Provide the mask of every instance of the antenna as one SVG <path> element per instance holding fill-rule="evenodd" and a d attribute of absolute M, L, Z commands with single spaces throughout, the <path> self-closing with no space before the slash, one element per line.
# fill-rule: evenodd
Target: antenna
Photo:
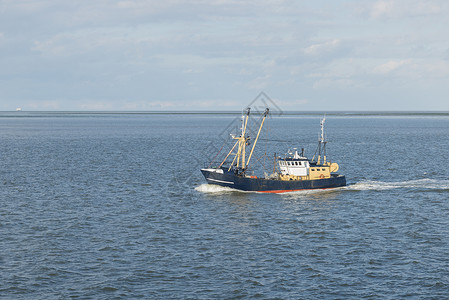
<path fill-rule="evenodd" d="M 324 132 L 324 128 L 325 120 L 326 120 L 325 116 L 321 119 L 320 123 L 321 129 L 321 137 L 320 142 L 323 143 L 325 142 Z"/>

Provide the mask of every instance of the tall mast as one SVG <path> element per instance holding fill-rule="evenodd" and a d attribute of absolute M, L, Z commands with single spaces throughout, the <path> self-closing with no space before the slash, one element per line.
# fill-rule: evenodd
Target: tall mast
<path fill-rule="evenodd" d="M 245 150 L 247 139 L 245 136 L 246 132 L 247 125 L 250 112 L 250 107 L 248 107 L 247 110 L 246 117 L 242 117 L 242 126 L 241 130 L 242 130 L 240 137 L 235 137 L 233 138 L 238 140 L 238 150 L 236 158 L 237 158 L 236 167 L 238 168 L 241 166 L 243 169 L 245 166 L 245 159 L 246 153 L 245 155 Z"/>
<path fill-rule="evenodd" d="M 255 140 L 249 156 L 248 161 L 245 168 L 245 170 L 248 166 L 253 153 L 255 147 L 257 142 L 262 128 L 265 120 L 269 112 L 269 108 L 266 108 L 262 121 L 260 126 Z"/>
<path fill-rule="evenodd" d="M 318 157 L 317 164 L 320 164 L 321 157 L 322 151 L 323 149 L 323 164 L 327 163 L 326 162 L 326 157 L 325 144 L 326 144 L 324 132 L 325 117 L 324 117 L 320 120 L 321 134 L 321 135 L 319 139 L 318 152 Z"/>

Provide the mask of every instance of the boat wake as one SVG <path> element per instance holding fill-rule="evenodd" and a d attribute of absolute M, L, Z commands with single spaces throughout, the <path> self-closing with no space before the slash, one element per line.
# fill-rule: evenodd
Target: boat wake
<path fill-rule="evenodd" d="M 281 193 L 278 195 L 287 196 L 304 196 L 313 195 L 328 194 L 340 191 L 346 187 L 337 187 L 337 188 L 317 189 L 302 190 L 287 192 Z"/>
<path fill-rule="evenodd" d="M 359 182 L 343 187 L 326 189 L 306 190 L 288 192 L 277 194 L 278 195 L 305 195 L 324 194 L 345 191 L 381 191 L 397 189 L 412 189 L 426 191 L 440 191 L 449 192 L 449 180 L 421 179 L 413 180 L 397 182 L 390 182 L 367 180 Z M 244 191 L 212 184 L 202 184 L 194 189 L 197 191 L 212 194 L 235 193 L 260 193 L 258 192 L 252 192 Z M 259 194 L 265 194 L 264 192 Z"/>
<path fill-rule="evenodd" d="M 219 194 L 223 193 L 240 192 L 245 192 L 243 191 L 231 188 L 213 184 L 201 184 L 201 185 L 195 188 L 195 190 L 200 192 L 207 193 L 214 193 Z"/>
<path fill-rule="evenodd" d="M 358 191 L 365 191 L 370 190 L 379 191 L 397 189 L 409 189 L 432 190 L 444 190 L 449 191 L 449 180 L 422 179 L 414 180 L 396 182 L 392 182 L 372 181 L 370 180 L 358 182 L 354 184 L 351 184 L 341 189 L 347 190 Z"/>

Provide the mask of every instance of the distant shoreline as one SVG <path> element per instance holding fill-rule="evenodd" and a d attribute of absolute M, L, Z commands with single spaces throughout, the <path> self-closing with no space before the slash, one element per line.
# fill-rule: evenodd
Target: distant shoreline
<path fill-rule="evenodd" d="M 128 115 L 190 115 L 237 115 L 241 114 L 241 111 L 25 111 L 0 111 L 0 116 L 20 116 L 27 117 L 25 116 L 50 115 Z M 449 111 L 272 111 L 272 115 L 297 116 L 313 116 L 317 115 L 321 116 L 324 114 L 328 116 L 449 116 Z"/>

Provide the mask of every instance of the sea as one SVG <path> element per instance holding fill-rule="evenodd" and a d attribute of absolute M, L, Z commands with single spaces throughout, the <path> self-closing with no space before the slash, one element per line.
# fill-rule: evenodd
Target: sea
<path fill-rule="evenodd" d="M 239 134 L 241 112 L 22 112 L 0 112 L 0 299 L 377 299 L 449 299 L 449 113 L 407 112 L 327 112 L 325 124 L 327 159 L 338 163 L 349 185 L 338 189 L 271 194 L 244 192 L 207 184 L 199 168 L 219 165 L 232 146 L 232 134 Z M 259 176 L 275 171 L 274 157 L 301 150 L 310 158 L 314 155 L 324 112 L 283 112 L 267 117 L 249 171 Z M 256 113 L 250 120 L 255 124 L 248 132 L 256 132 L 261 119 Z"/>

